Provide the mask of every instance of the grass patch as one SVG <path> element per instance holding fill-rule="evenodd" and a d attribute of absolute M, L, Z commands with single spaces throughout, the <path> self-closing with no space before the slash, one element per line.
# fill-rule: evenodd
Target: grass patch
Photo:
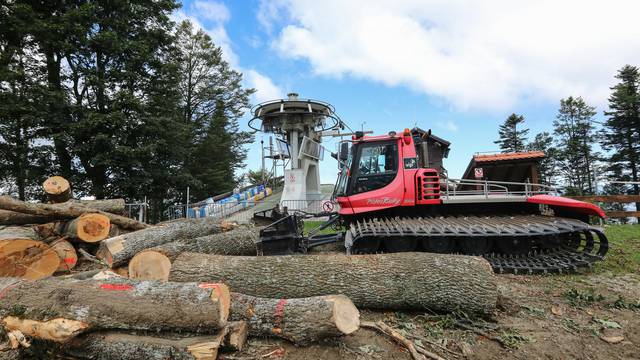
<path fill-rule="evenodd" d="M 309 233 L 324 224 L 324 221 L 306 220 L 304 223 L 303 231 L 305 235 L 309 235 Z M 321 230 L 318 234 L 332 234 L 336 233 L 336 230 L 331 226 L 330 226 L 325 229 Z"/>
<path fill-rule="evenodd" d="M 593 289 L 579 290 L 572 288 L 564 292 L 563 296 L 568 303 L 573 306 L 580 308 L 588 306 L 594 303 L 604 301 L 605 297 L 600 294 L 595 294 Z"/>
<path fill-rule="evenodd" d="M 635 273 L 640 272 L 640 225 L 628 224 L 626 225 L 611 225 L 606 227 L 605 232 L 609 241 L 610 248 L 603 262 L 599 262 L 595 264 L 595 268 L 596 272 L 604 272 L 609 271 L 615 273 Z"/>

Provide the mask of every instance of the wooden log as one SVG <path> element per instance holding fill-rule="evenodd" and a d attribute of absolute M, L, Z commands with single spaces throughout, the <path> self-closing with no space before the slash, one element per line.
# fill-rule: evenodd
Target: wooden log
<path fill-rule="evenodd" d="M 11 240 L 0 240 L 0 276 L 5 277 L 19 277 L 24 279 L 35 280 L 43 278 L 51 275 L 58 269 L 60 262 L 58 254 L 43 242 L 29 239 L 15 239 Z"/>
<path fill-rule="evenodd" d="M 77 253 L 73 245 L 67 241 L 63 238 L 53 241 L 50 245 L 51 249 L 55 251 L 61 261 L 56 271 L 57 272 L 67 272 L 71 270 L 76 266 L 78 259 Z"/>
<path fill-rule="evenodd" d="M 19 330 L 30 337 L 59 342 L 64 342 L 83 332 L 90 330 L 113 329 L 151 331 L 181 331 L 211 333 L 225 326 L 229 312 L 230 298 L 228 288 L 222 284 L 175 283 L 143 281 L 142 282 L 119 278 L 81 280 L 49 278 L 34 282 L 21 281 L 13 278 L 1 278 L 0 283 L 0 292 L 3 296 L 0 306 L 0 322 L 6 331 Z"/>
<path fill-rule="evenodd" d="M 140 335 L 113 331 L 89 333 L 75 338 L 63 347 L 65 354 L 74 358 L 98 360 L 127 360 L 150 359 L 205 360 L 213 360 L 217 358 L 218 350 L 226 334 L 226 328 L 213 335 L 190 336 L 164 335 Z"/>
<path fill-rule="evenodd" d="M 8 196 L 0 196 L 0 209 L 36 215 L 61 219 L 72 219 L 80 216 L 86 213 L 99 213 L 108 217 L 112 223 L 116 224 L 126 229 L 137 230 L 143 229 L 149 226 L 132 219 L 106 212 L 94 209 L 81 203 L 70 201 L 58 204 L 41 204 L 29 203 L 18 200 Z"/>
<path fill-rule="evenodd" d="M 101 242 L 100 247 L 97 253 L 97 257 L 102 260 L 111 267 L 116 267 L 124 264 L 136 254 L 141 251 L 167 243 L 186 238 L 193 238 L 206 235 L 230 230 L 236 226 L 234 223 L 230 223 L 213 218 L 203 218 L 199 219 L 182 219 L 178 221 L 169 222 L 146 229 L 129 233 L 105 240 Z"/>
<path fill-rule="evenodd" d="M 101 214 L 93 213 L 87 213 L 67 223 L 65 229 L 65 233 L 68 237 L 90 243 L 95 243 L 108 238 L 111 228 L 111 224 L 109 218 Z"/>
<path fill-rule="evenodd" d="M 248 322 L 250 336 L 262 337 L 267 336 L 274 336 L 288 340 L 298 345 L 306 345 L 326 338 L 337 337 L 355 332 L 359 327 L 359 312 L 350 299 L 343 295 L 333 295 L 304 298 L 284 299 L 275 299 L 261 298 L 232 292 L 231 305 L 231 320 L 244 320 Z"/>
<path fill-rule="evenodd" d="M 53 176 L 46 179 L 43 184 L 43 188 L 49 199 L 53 203 L 61 203 L 71 199 L 72 195 L 71 188 L 69 181 L 63 177 L 59 176 Z"/>
<path fill-rule="evenodd" d="M 253 226 L 242 225 L 232 230 L 206 236 L 167 243 L 159 246 L 144 250 L 136 254 L 129 262 L 129 273 L 132 278 L 143 280 L 160 280 L 167 281 L 171 267 L 171 263 L 179 253 L 190 251 L 202 253 L 224 255 L 256 255 L 256 249 L 255 242 L 259 237 L 259 231 Z"/>
<path fill-rule="evenodd" d="M 93 209 L 118 215 L 123 215 L 125 212 L 125 207 L 126 207 L 124 199 L 112 199 L 90 200 L 78 200 L 72 199 L 68 201 L 68 202 Z"/>
<path fill-rule="evenodd" d="M 303 255 L 248 257 L 236 257 L 190 253 L 182 253 L 173 261 L 169 281 L 223 281 L 235 291 L 255 296 L 275 298 L 297 298 L 337 294 L 343 294 L 350 298 L 356 306 L 364 308 L 395 309 L 423 309 L 446 312 L 462 310 L 468 313 L 488 313 L 495 309 L 497 301 L 497 285 L 495 276 L 488 262 L 480 257 L 410 252 L 372 255 Z"/>
<path fill-rule="evenodd" d="M 51 216 L 42 216 L 27 214 L 6 210 L 0 209 L 0 225 L 15 225 L 36 224 L 40 224 L 49 222 L 57 220 L 56 218 Z"/>
<path fill-rule="evenodd" d="M 12 240 L 19 239 L 40 240 L 40 236 L 34 228 L 27 226 L 28 227 L 11 226 L 7 226 L 9 227 L 4 227 L 0 229 L 0 240 Z"/>
<path fill-rule="evenodd" d="M 49 243 L 58 239 L 64 235 L 64 231 L 66 226 L 66 222 L 60 221 L 55 221 L 42 224 L 32 225 L 33 229 L 37 232 L 40 237 L 42 241 Z"/>

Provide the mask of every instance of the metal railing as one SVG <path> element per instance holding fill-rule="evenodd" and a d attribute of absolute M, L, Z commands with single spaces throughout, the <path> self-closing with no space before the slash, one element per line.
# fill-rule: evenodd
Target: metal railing
<path fill-rule="evenodd" d="M 558 190 L 552 186 L 543 184 L 526 182 L 513 182 L 466 179 L 459 179 L 443 178 L 445 190 L 444 194 L 441 193 L 441 198 L 447 199 L 460 196 L 482 196 L 488 199 L 492 196 L 515 197 L 530 196 L 540 194 L 557 194 Z M 472 187 L 467 189 L 458 189 L 461 187 Z"/>

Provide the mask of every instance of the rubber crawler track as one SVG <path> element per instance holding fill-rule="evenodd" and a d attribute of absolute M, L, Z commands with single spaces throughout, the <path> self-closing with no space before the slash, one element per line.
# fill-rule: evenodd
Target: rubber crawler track
<path fill-rule="evenodd" d="M 565 273 L 574 272 L 581 268 L 590 268 L 594 262 L 603 260 L 608 250 L 608 241 L 602 229 L 574 219 L 536 215 L 518 215 L 516 216 L 493 216 L 489 217 L 467 216 L 448 217 L 386 218 L 362 220 L 351 224 L 345 236 L 345 245 L 348 253 L 390 252 L 381 245 L 385 239 L 400 239 L 415 238 L 425 242 L 431 239 L 467 239 L 471 237 L 479 237 L 490 238 L 496 241 L 507 241 L 523 237 L 537 245 L 528 254 L 511 255 L 496 252 L 481 254 L 489 262 L 496 273 L 534 274 L 547 273 Z M 549 238 L 554 238 L 553 247 L 543 246 Z"/>

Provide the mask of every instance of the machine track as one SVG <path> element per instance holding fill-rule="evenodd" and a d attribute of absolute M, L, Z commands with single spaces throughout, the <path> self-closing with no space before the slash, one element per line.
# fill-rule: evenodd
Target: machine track
<path fill-rule="evenodd" d="M 495 272 L 520 274 L 573 272 L 581 268 L 591 267 L 594 262 L 602 260 L 608 250 L 608 242 L 602 229 L 574 219 L 537 215 L 480 216 L 393 218 L 380 218 L 360 220 L 350 224 L 345 236 L 345 245 L 348 253 L 363 253 L 409 251 L 425 251 L 447 253 L 459 253 L 481 255 L 489 261 Z"/>

